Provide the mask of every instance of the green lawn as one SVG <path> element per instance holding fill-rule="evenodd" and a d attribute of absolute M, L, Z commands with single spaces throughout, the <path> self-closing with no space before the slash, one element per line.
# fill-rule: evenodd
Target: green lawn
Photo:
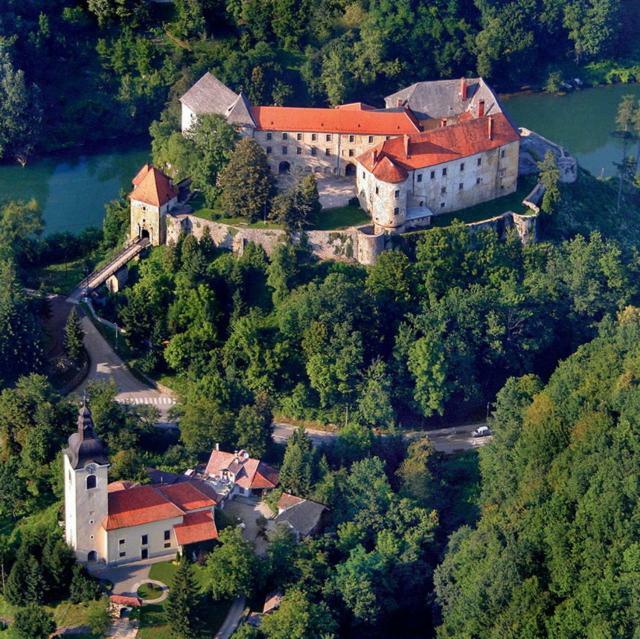
<path fill-rule="evenodd" d="M 432 217 L 432 226 L 442 227 L 448 226 L 455 220 L 459 220 L 467 224 L 492 218 L 511 210 L 517 213 L 522 213 L 530 210 L 522 204 L 523 199 L 531 192 L 533 185 L 530 181 L 521 179 L 518 189 L 512 194 L 487 202 L 453 212 Z"/>
<path fill-rule="evenodd" d="M 162 594 L 162 588 L 150 583 L 145 583 L 138 588 L 137 595 L 141 598 L 145 600 L 153 600 L 159 598 Z"/>
<path fill-rule="evenodd" d="M 167 600 L 161 603 L 144 605 L 139 613 L 140 619 L 139 639 L 173 639 L 170 630 L 164 619 L 164 606 Z M 231 605 L 231 601 L 218 601 L 207 600 L 202 610 L 206 629 L 205 636 L 210 637 L 214 635 L 224 620 Z M 161 581 L 169 586 L 178 567 L 172 562 L 153 564 L 150 570 L 150 578 Z M 205 575 L 202 567 L 195 564 L 194 568 L 197 582 L 203 587 Z"/>
<path fill-rule="evenodd" d="M 323 209 L 311 222 L 309 227 L 313 230 L 338 230 L 347 228 L 353 226 L 358 226 L 370 222 L 370 218 L 368 214 L 358 206 L 345 206 L 341 207 Z"/>

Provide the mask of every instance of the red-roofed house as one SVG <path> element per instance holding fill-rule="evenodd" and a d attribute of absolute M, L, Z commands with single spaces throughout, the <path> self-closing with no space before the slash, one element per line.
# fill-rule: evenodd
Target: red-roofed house
<path fill-rule="evenodd" d="M 357 189 L 362 206 L 371 213 L 376 232 L 401 232 L 412 227 L 428 225 L 434 215 L 454 211 L 510 194 L 516 190 L 518 173 L 519 133 L 502 112 L 489 116 L 462 118 L 455 124 L 432 129 L 419 134 L 396 137 L 367 150 L 358 157 Z"/>
<path fill-rule="evenodd" d="M 221 500 L 212 487 L 202 480 L 192 479 L 173 484 L 137 485 L 127 482 L 108 483 L 108 459 L 106 450 L 95 434 L 91 414 L 84 405 L 78 420 L 78 431 L 69 438 L 69 446 L 64 452 L 65 492 L 65 533 L 67 542 L 74 550 L 79 561 L 99 561 L 109 564 L 118 564 L 165 555 L 174 556 L 188 545 L 218 539 L 213 510 Z"/>
<path fill-rule="evenodd" d="M 130 235 L 132 239 L 148 237 L 153 245 L 164 244 L 166 237 L 166 230 L 163 217 L 176 206 L 178 194 L 170 178 L 161 171 L 152 165 L 145 164 L 132 180 L 133 190 L 129 196 L 131 204 L 131 228 Z"/>
<path fill-rule="evenodd" d="M 221 451 L 217 447 L 212 452 L 204 473 L 212 480 L 230 486 L 229 495 L 240 494 L 246 496 L 260 496 L 266 491 L 274 489 L 278 484 L 279 479 L 277 471 L 265 463 L 257 459 L 251 458 L 247 452 L 242 450 L 233 453 Z"/>

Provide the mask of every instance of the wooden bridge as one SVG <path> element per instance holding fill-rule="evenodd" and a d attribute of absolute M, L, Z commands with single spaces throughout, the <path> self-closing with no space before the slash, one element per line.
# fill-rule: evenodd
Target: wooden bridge
<path fill-rule="evenodd" d="M 78 303 L 82 298 L 90 293 L 106 281 L 110 277 L 116 273 L 121 269 L 130 261 L 137 256 L 146 248 L 150 245 L 150 239 L 145 237 L 136 240 L 125 247 L 106 265 L 90 274 L 80 282 L 70 295 L 68 301 L 74 303 Z"/>

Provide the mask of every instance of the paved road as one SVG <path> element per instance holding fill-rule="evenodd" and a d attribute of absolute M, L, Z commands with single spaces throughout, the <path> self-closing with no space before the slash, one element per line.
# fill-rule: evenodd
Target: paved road
<path fill-rule="evenodd" d="M 96 380 L 114 380 L 119 391 L 115 401 L 123 403 L 139 405 L 153 405 L 161 412 L 161 421 L 167 422 L 167 412 L 175 402 L 174 398 L 142 382 L 132 375 L 124 363 L 98 331 L 86 315 L 82 320 L 82 328 L 85 334 L 84 343 L 90 357 L 91 363 L 89 374 L 84 381 L 74 392 L 81 395 L 89 382 Z"/>
<path fill-rule="evenodd" d="M 218 632 L 215 635 L 214 639 L 229 639 L 237 627 L 242 616 L 245 606 L 245 600 L 242 596 L 234 600 L 224 621 Z"/>
<path fill-rule="evenodd" d="M 405 437 L 413 439 L 427 434 L 433 442 L 436 450 L 446 453 L 452 453 L 475 448 L 490 442 L 491 437 L 473 438 L 471 432 L 480 426 L 487 425 L 483 422 L 467 425 L 450 427 L 427 431 L 411 431 L 405 432 Z M 335 432 L 307 429 L 306 431 L 314 446 L 318 446 L 324 443 L 329 443 L 338 436 Z M 293 433 L 296 427 L 285 423 L 274 423 L 273 440 L 279 443 L 284 443 Z"/>

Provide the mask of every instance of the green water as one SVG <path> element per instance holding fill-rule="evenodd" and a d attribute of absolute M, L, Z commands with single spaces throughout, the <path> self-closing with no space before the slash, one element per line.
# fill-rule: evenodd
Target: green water
<path fill-rule="evenodd" d="M 80 151 L 33 161 L 25 167 L 16 165 L 0 165 L 0 200 L 36 198 L 42 210 L 47 233 L 66 231 L 76 233 L 90 226 L 101 226 L 105 203 L 117 197 L 122 189 L 130 192 L 131 180 L 141 165 L 149 160 L 147 143 L 137 142 L 134 147 L 126 150 L 113 148 L 94 153 Z"/>
<path fill-rule="evenodd" d="M 622 151 L 622 141 L 609 135 L 615 128 L 615 118 L 618 104 L 623 95 L 632 94 L 640 98 L 640 85 L 635 85 L 616 85 L 578 90 L 563 96 L 557 96 L 545 94 L 521 94 L 504 98 L 503 102 L 505 107 L 517 124 L 533 130 L 565 147 L 570 153 L 576 157 L 580 165 L 596 176 L 609 176 L 615 173 L 614 162 L 620 162 Z"/>

